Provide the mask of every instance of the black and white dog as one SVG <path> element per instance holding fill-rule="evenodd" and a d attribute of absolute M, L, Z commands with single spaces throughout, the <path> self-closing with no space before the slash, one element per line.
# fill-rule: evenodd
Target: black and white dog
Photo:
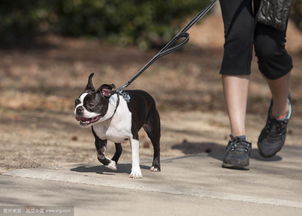
<path fill-rule="evenodd" d="M 93 73 L 89 76 L 86 87 L 79 97 L 75 101 L 75 106 L 74 113 L 81 126 L 91 126 L 93 134 L 95 138 L 95 144 L 98 160 L 104 165 L 111 169 L 116 170 L 117 168 L 117 163 L 122 152 L 122 148 L 121 143 L 128 140 L 130 141 L 132 152 L 132 168 L 129 178 L 141 178 L 142 176 L 139 158 L 139 142 L 138 131 L 143 127 L 151 141 L 153 146 L 154 152 L 152 167 L 149 169 L 152 171 L 160 171 L 160 118 L 153 98 L 147 92 L 140 90 L 131 90 L 123 91 L 123 94 L 117 93 L 113 91 L 114 85 L 103 84 L 96 90 L 93 85 L 92 81 Z M 112 159 L 108 159 L 105 155 L 107 140 L 113 141 L 115 143 L 116 151 Z"/>

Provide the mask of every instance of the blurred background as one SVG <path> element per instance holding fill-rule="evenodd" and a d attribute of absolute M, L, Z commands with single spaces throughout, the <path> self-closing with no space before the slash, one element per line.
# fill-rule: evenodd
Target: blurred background
<path fill-rule="evenodd" d="M 95 73 L 94 82 L 96 86 L 106 83 L 113 83 L 118 87 L 126 81 L 174 35 L 183 25 L 209 2 L 208 0 L 169 0 L 165 1 L 155 0 L 130 0 L 126 1 L 114 0 L 1 0 L 0 6 L 0 172 L 10 169 L 29 167 L 55 167 L 67 163 L 96 162 L 93 138 L 90 134 L 90 129 L 81 129 L 73 117 L 74 99 L 79 96 L 87 81 L 87 77 L 91 72 Z M 205 152 L 209 154 L 223 151 L 228 138 L 228 120 L 226 116 L 219 71 L 223 50 L 224 34 L 220 9 L 218 3 L 213 11 L 190 30 L 191 42 L 183 49 L 160 60 L 135 81 L 129 88 L 146 90 L 156 99 L 162 121 L 162 156 L 171 156 Z M 294 68 L 292 72 L 292 93 L 295 117 L 292 121 L 289 129 L 288 146 L 301 146 L 302 86 L 302 0 L 295 0 L 293 7 L 287 33 L 287 47 L 294 60 Z M 258 70 L 255 57 L 253 61 L 248 110 L 248 128 L 249 138 L 255 145 L 258 134 L 264 123 L 271 93 Z M 151 146 L 144 133 L 141 133 L 141 154 L 149 158 L 152 154 Z M 123 159 L 128 161 L 130 153 L 129 144 L 126 144 Z M 114 150 L 110 143 L 109 154 Z"/>

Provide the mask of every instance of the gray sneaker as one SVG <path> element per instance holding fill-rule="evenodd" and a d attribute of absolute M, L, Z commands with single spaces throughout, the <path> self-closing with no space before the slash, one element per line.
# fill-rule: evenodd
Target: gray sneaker
<path fill-rule="evenodd" d="M 227 168 L 248 170 L 249 168 L 249 159 L 251 152 L 252 148 L 251 147 L 251 143 L 246 140 L 245 136 L 233 137 L 232 135 L 231 138 L 226 148 L 226 149 L 223 161 L 222 167 Z"/>
<path fill-rule="evenodd" d="M 288 98 L 289 110 L 287 116 L 283 119 L 280 120 L 273 117 L 271 114 L 272 104 L 273 104 L 271 101 L 270 107 L 268 113 L 267 121 L 265 126 L 262 130 L 259 136 L 258 141 L 258 149 L 261 156 L 266 157 L 273 157 L 278 152 L 281 150 L 285 142 L 287 131 L 287 126 L 292 114 L 292 110 L 291 99 L 290 97 Z"/>

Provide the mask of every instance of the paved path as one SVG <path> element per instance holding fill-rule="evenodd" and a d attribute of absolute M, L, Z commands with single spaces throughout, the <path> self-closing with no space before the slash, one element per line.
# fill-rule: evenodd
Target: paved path
<path fill-rule="evenodd" d="M 128 175 L 131 165 L 123 160 L 119 166 L 119 172 L 114 172 L 95 164 L 75 164 L 55 170 L 47 169 L 23 169 L 7 172 L 0 176 L 0 205 L 66 206 L 75 206 L 75 215 L 200 215 L 204 216 L 211 215 L 275 215 L 298 216 L 302 215 L 302 147 L 285 147 L 281 154 L 268 161 L 263 161 L 254 151 L 250 171 L 242 171 L 222 169 L 219 155 L 211 154 L 202 154 L 192 155 L 176 158 L 169 158 L 162 160 L 162 173 L 153 173 L 149 171 L 149 161 L 143 161 L 142 168 L 144 178 L 139 180 L 128 179 Z"/>

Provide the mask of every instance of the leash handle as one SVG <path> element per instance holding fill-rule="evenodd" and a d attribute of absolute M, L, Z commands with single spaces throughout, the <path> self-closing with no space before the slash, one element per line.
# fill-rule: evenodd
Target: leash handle
<path fill-rule="evenodd" d="M 120 93 L 124 90 L 123 89 L 127 87 L 139 76 L 157 60 L 162 57 L 171 53 L 177 50 L 186 44 L 189 40 L 189 33 L 186 32 L 196 23 L 208 13 L 213 7 L 217 0 L 213 0 L 210 4 L 201 11 L 188 23 L 181 30 L 154 56 L 134 75 L 123 85 L 117 89 L 116 88 L 115 92 Z"/>

